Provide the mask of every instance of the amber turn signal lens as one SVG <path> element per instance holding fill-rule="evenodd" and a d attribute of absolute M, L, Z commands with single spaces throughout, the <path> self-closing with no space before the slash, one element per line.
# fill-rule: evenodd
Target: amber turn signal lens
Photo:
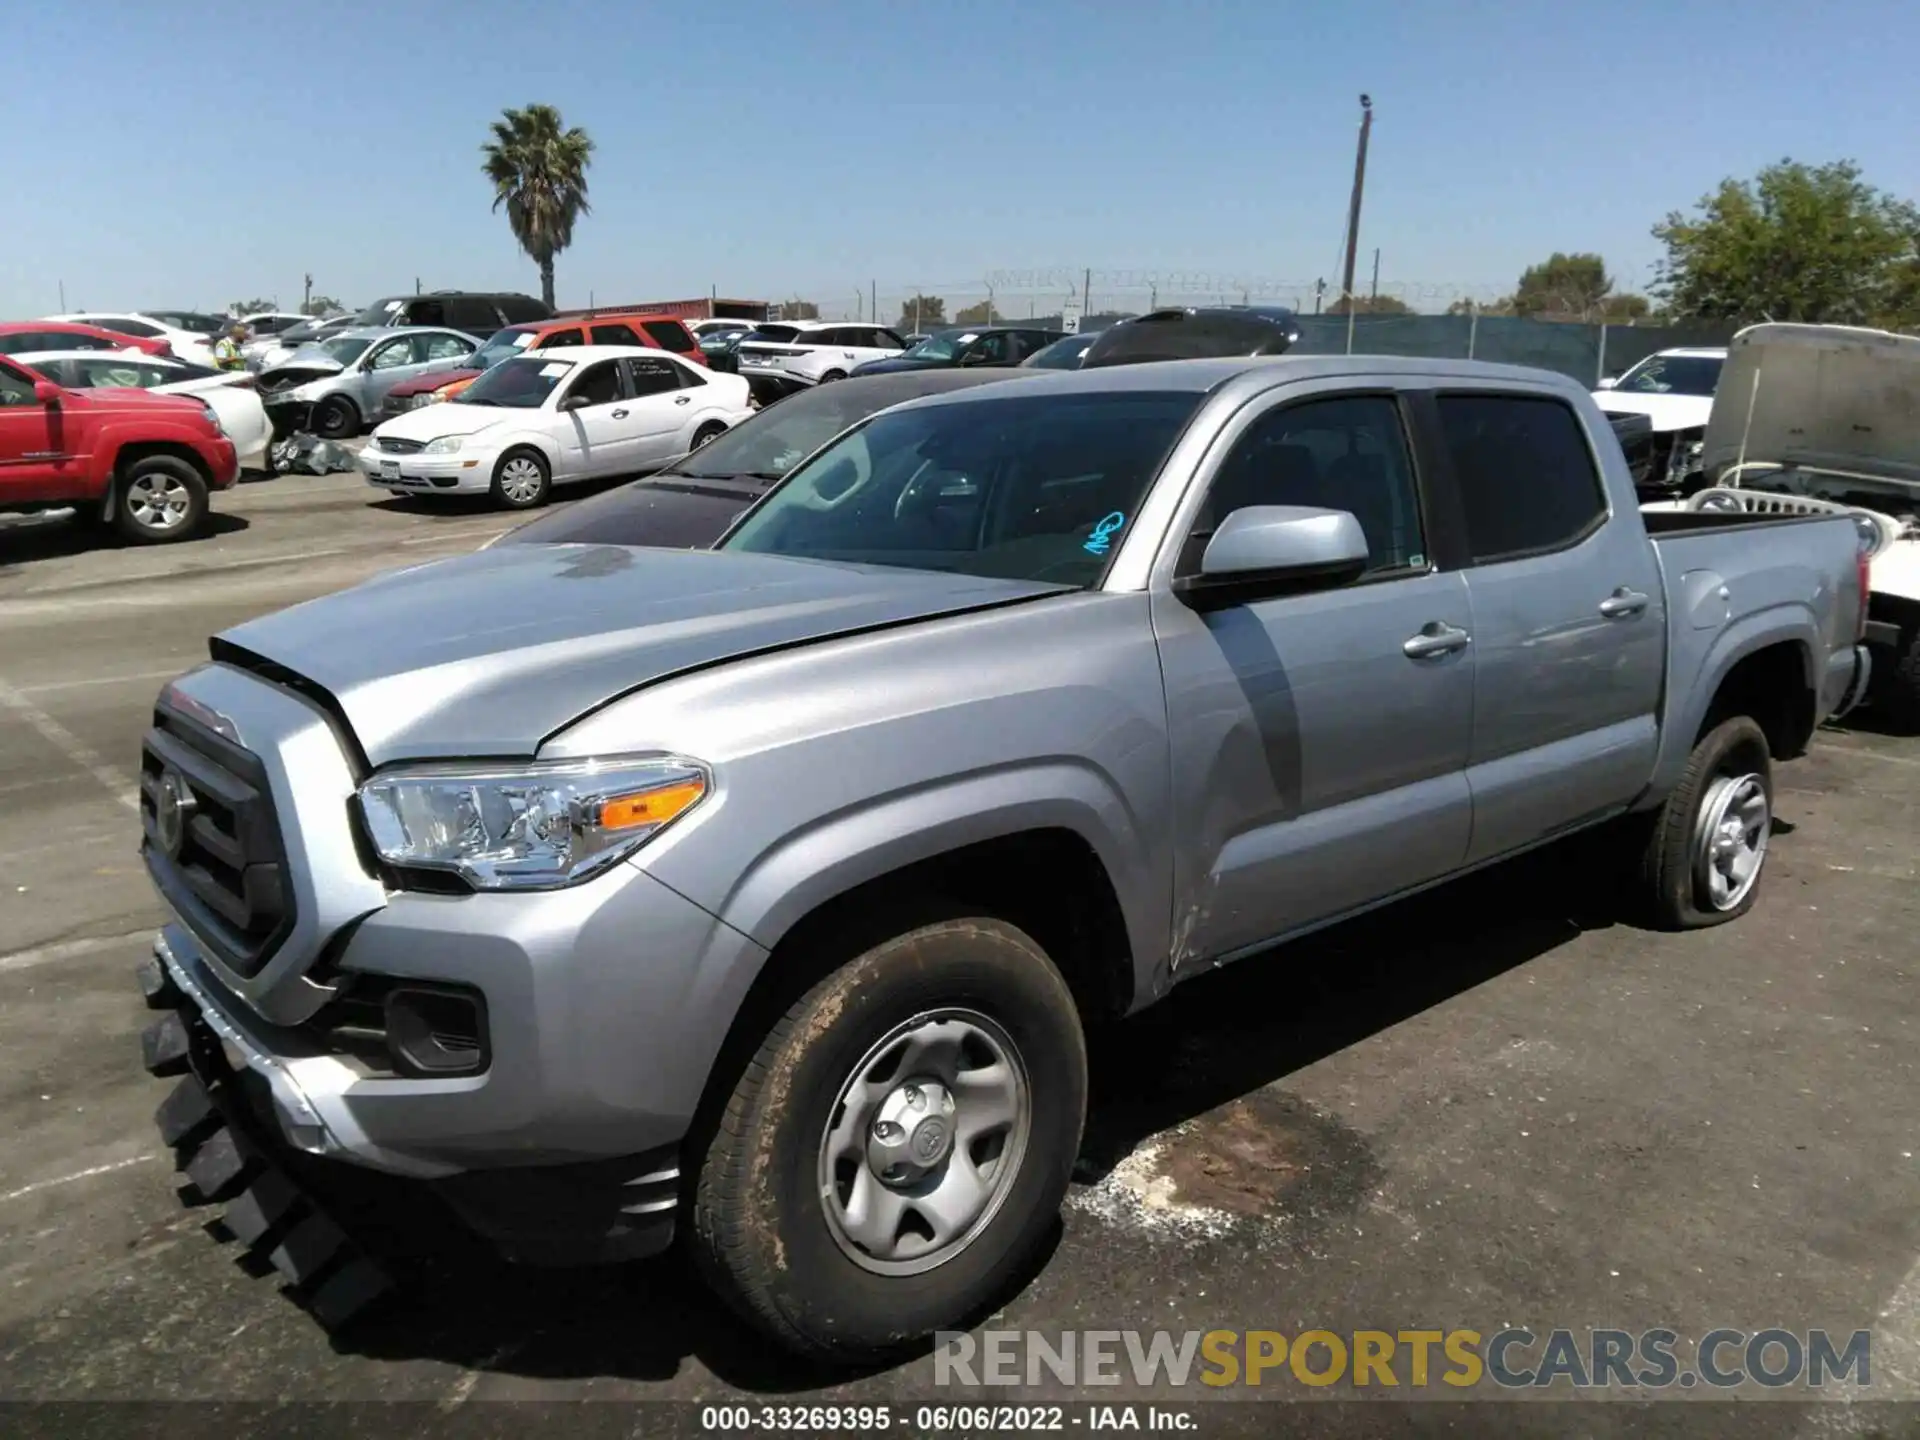
<path fill-rule="evenodd" d="M 705 783 L 696 779 L 647 791 L 611 798 L 601 802 L 597 822 L 601 830 L 620 830 L 639 827 L 663 825 L 698 802 L 704 795 Z"/>

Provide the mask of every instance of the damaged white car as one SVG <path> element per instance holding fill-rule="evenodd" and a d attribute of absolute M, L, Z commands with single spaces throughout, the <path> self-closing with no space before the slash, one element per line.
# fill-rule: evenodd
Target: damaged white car
<path fill-rule="evenodd" d="M 1630 452 L 1637 487 L 1643 492 L 1684 491 L 1700 470 L 1704 435 L 1728 350 L 1723 347 L 1672 348 L 1644 358 L 1619 376 L 1603 379 L 1592 397 L 1618 430 L 1621 417 L 1644 416 L 1653 433 L 1643 459 Z"/>
<path fill-rule="evenodd" d="M 1906 728 L 1920 728 L 1920 339 L 1864 328 L 1775 323 L 1749 327 L 1733 337 L 1703 437 L 1700 467 L 1712 484 L 1683 501 L 1661 502 L 1642 508 L 1787 512 L 1845 511 L 1855 515 L 1869 572 L 1871 595 L 1865 638 L 1873 652 L 1875 704 Z"/>

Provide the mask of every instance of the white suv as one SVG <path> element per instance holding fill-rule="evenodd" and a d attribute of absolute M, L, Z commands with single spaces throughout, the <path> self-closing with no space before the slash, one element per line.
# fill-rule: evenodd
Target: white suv
<path fill-rule="evenodd" d="M 844 379 L 857 364 L 902 353 L 907 345 L 892 328 L 866 323 L 815 321 L 763 323 L 737 347 L 738 372 L 759 392 L 767 392 L 774 396 L 812 385 Z"/>

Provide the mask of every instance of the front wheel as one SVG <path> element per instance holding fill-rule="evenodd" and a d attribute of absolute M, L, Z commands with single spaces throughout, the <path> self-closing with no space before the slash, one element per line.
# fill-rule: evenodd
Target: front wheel
<path fill-rule="evenodd" d="M 501 507 L 513 510 L 532 509 L 545 502 L 550 490 L 550 471 L 543 456 L 529 449 L 518 449 L 507 452 L 496 465 L 491 489 L 494 502 Z"/>
<path fill-rule="evenodd" d="M 315 432 L 324 439 L 339 440 L 351 437 L 360 429 L 360 417 L 352 402 L 342 396 L 333 396 L 323 401 L 314 413 L 313 424 Z"/>
<path fill-rule="evenodd" d="M 818 384 L 826 384 L 842 380 L 846 378 L 845 372 L 836 369 L 828 371 L 819 377 Z"/>
<path fill-rule="evenodd" d="M 207 483 L 192 464 L 180 458 L 161 455 L 140 459 L 128 467 L 114 498 L 113 524 L 123 537 L 138 544 L 167 543 L 193 537 L 203 529 L 209 512 Z"/>
<path fill-rule="evenodd" d="M 1650 920 L 1664 929 L 1681 930 L 1724 923 L 1745 914 L 1755 902 L 1772 829 L 1773 816 L 1769 744 L 1757 722 L 1742 715 L 1724 721 L 1698 740 L 1681 780 L 1656 815 L 1641 863 L 1641 885 Z"/>
<path fill-rule="evenodd" d="M 797 1000 L 766 1036 L 732 1092 L 701 1167 L 691 1216 L 694 1252 L 717 1289 L 737 1310 L 794 1349 L 821 1358 L 874 1358 L 893 1352 L 938 1329 L 957 1326 L 997 1302 L 1044 1239 L 1067 1188 L 1084 1118 L 1087 1057 L 1076 1009 L 1059 971 L 1027 934 L 999 920 L 970 916 L 913 928 L 849 960 Z"/>

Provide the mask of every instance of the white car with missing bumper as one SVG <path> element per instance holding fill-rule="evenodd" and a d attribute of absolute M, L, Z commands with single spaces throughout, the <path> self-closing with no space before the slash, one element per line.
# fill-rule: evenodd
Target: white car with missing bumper
<path fill-rule="evenodd" d="M 189 394 L 207 403 L 225 434 L 233 442 L 242 472 L 270 473 L 271 425 L 252 375 L 196 365 L 171 358 L 149 356 L 136 351 L 60 350 L 17 354 L 11 358 L 69 389 L 139 388 L 162 394 Z"/>
<path fill-rule="evenodd" d="M 700 446 L 752 414 L 747 382 L 736 376 L 700 370 L 660 350 L 626 346 L 584 346 L 503 361 L 485 373 L 455 400 L 410 411 L 378 425 L 358 459 L 368 483 L 400 494 L 490 494 L 502 508 L 527 509 L 543 504 L 555 484 L 654 469 Z"/>
<path fill-rule="evenodd" d="M 845 379 L 856 366 L 871 360 L 894 358 L 907 348 L 899 334 L 888 327 L 866 323 L 805 321 L 764 323 L 738 345 L 736 355 L 740 373 L 770 401 L 800 388 Z"/>

